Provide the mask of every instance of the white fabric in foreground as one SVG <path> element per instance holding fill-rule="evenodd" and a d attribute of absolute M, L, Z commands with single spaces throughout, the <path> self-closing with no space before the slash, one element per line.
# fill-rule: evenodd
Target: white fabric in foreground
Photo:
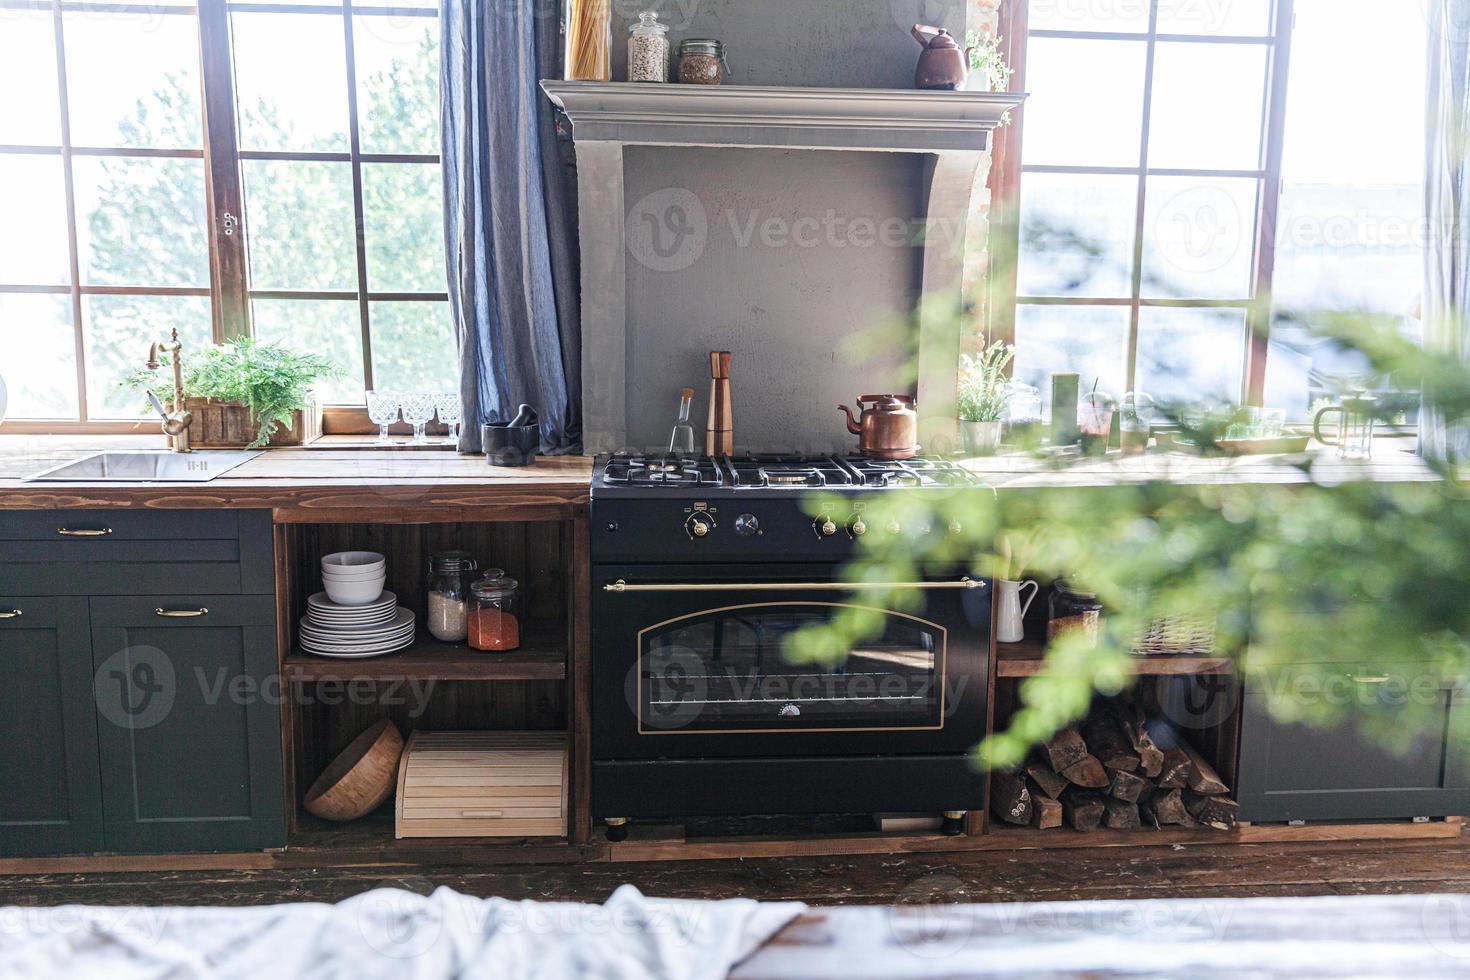
<path fill-rule="evenodd" d="M 439 887 L 430 897 L 388 888 L 367 892 L 336 905 L 306 904 L 234 908 L 68 906 L 0 909 L 0 978 L 105 978 L 109 980 L 179 980 L 196 977 L 280 980 L 293 977 L 414 980 L 543 980 L 572 978 L 718 980 L 805 909 L 800 903 L 759 903 L 745 898 L 714 902 L 649 899 L 625 884 L 603 905 L 479 899 Z"/>

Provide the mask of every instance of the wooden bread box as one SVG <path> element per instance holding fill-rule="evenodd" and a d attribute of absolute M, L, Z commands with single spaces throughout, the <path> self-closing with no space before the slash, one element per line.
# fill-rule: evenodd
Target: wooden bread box
<path fill-rule="evenodd" d="M 565 732 L 415 732 L 410 738 L 400 767 L 396 807 L 396 837 L 566 837 L 568 817 L 568 756 Z"/>
<path fill-rule="evenodd" d="M 185 408 L 194 416 L 189 428 L 190 443 L 193 448 L 243 448 L 253 441 L 260 427 L 244 404 L 195 397 L 185 398 Z M 322 434 L 322 407 L 314 398 L 308 409 L 293 411 L 291 426 L 279 426 L 268 443 L 269 447 L 303 446 L 317 440 Z"/>

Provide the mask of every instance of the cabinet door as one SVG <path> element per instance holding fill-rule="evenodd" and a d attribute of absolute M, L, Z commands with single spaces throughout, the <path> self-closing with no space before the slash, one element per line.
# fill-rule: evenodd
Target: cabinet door
<path fill-rule="evenodd" d="M 86 599 L 0 598 L 0 667 L 5 673 L 0 688 L 0 731 L 6 732 L 6 746 L 0 753 L 0 856 L 80 853 L 101 849 L 103 844 L 96 730 L 92 707 L 92 665 Z"/>
<path fill-rule="evenodd" d="M 94 658 L 98 677 L 97 724 L 101 758 L 104 832 L 107 850 L 123 852 L 163 852 L 197 850 L 250 850 L 284 845 L 280 697 L 275 649 L 274 602 L 270 596 L 175 596 L 140 598 L 94 598 L 90 600 Z"/>
<path fill-rule="evenodd" d="M 1305 664 L 1280 670 L 1271 680 L 1318 697 L 1352 698 L 1354 718 L 1330 728 L 1284 722 L 1272 715 L 1261 679 L 1248 679 L 1242 718 L 1238 784 L 1241 819 L 1260 822 L 1299 820 L 1354 820 L 1444 816 L 1470 813 L 1470 782 L 1465 755 L 1446 735 L 1463 728 L 1463 698 L 1457 691 L 1434 680 L 1432 668 L 1411 664 L 1365 666 Z M 1433 726 L 1416 734 L 1413 744 L 1394 752 L 1360 731 L 1357 722 L 1366 718 L 1387 729 L 1406 730 L 1394 720 L 1403 715 L 1406 696 L 1426 700 L 1414 714 L 1417 723 L 1431 718 Z"/>

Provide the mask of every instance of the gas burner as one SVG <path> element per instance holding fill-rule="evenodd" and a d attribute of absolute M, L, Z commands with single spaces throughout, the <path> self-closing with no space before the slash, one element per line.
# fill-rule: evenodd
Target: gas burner
<path fill-rule="evenodd" d="M 971 472 L 945 459 L 918 457 L 901 460 L 886 460 L 828 455 L 773 454 L 750 454 L 726 457 L 626 454 L 607 456 L 594 486 L 631 492 L 681 489 L 743 494 L 757 490 L 799 492 L 810 488 L 860 490 L 872 489 L 976 486 L 980 483 Z"/>
<path fill-rule="evenodd" d="M 610 457 L 603 473 L 603 481 L 610 485 L 637 486 L 720 486 L 723 482 L 722 476 L 713 461 L 705 457 L 662 456 L 649 458 L 641 455 L 620 455 Z"/>

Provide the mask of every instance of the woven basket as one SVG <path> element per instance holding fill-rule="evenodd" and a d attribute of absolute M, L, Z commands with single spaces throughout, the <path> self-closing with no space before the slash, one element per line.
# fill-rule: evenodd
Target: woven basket
<path fill-rule="evenodd" d="M 1136 654 L 1145 655 L 1211 654 L 1216 651 L 1217 643 L 1216 619 L 1193 615 L 1181 614 L 1155 619 L 1150 626 L 1135 637 L 1132 648 Z"/>

